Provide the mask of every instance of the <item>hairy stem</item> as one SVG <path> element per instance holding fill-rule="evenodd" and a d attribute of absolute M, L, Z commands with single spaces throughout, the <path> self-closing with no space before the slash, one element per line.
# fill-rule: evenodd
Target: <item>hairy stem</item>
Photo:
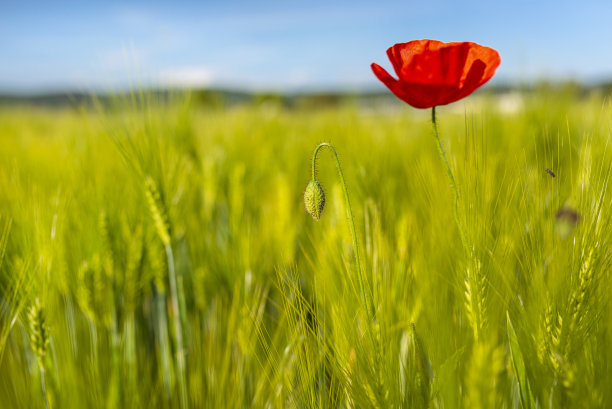
<path fill-rule="evenodd" d="M 437 145 L 437 149 L 446 171 L 454 192 L 454 217 L 459 232 L 462 245 L 466 251 L 469 256 L 471 251 L 467 243 L 465 233 L 459 218 L 458 209 L 459 194 L 455 179 L 452 172 L 441 143 L 439 136 L 436 120 L 435 107 L 433 107 L 431 120 L 432 122 L 433 132 Z"/>
<path fill-rule="evenodd" d="M 324 147 L 329 148 L 333 154 L 337 167 L 340 181 L 342 186 L 347 208 L 347 214 L 349 225 L 351 232 L 354 250 L 354 255 L 357 271 L 357 275 L 363 306 L 369 319 L 372 317 L 373 309 L 369 302 L 366 293 L 366 289 L 361 267 L 359 252 L 359 248 L 352 210 L 347 187 L 343 173 L 337 153 L 334 147 L 330 144 L 325 142 L 320 144 L 315 148 L 312 159 L 312 180 L 316 181 L 316 160 L 319 150 Z"/>

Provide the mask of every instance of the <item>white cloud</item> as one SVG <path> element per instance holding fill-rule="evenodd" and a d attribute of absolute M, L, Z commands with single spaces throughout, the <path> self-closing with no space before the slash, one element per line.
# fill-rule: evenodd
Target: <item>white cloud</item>
<path fill-rule="evenodd" d="M 162 70 L 159 76 L 159 80 L 161 84 L 167 86 L 190 87 L 198 87 L 207 86 L 211 84 L 214 78 L 213 70 L 206 66 L 184 66 L 180 67 L 174 67 Z"/>

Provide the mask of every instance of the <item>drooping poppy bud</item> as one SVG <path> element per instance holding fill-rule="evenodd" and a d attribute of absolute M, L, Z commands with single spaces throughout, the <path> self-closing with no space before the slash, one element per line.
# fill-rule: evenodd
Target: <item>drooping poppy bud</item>
<path fill-rule="evenodd" d="M 315 220 L 319 220 L 325 205 L 325 194 L 319 182 L 315 180 L 311 180 L 308 184 L 304 193 L 304 201 L 305 207 L 307 211 Z"/>

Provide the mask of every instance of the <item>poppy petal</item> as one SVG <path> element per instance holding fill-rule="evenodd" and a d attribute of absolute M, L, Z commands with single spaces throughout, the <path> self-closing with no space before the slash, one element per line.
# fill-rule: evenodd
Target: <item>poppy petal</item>
<path fill-rule="evenodd" d="M 497 51 L 487 47 L 482 47 L 477 49 L 475 47 L 472 51 L 475 56 L 475 60 L 480 60 L 485 64 L 485 68 L 482 77 L 479 82 L 479 87 L 491 79 L 495 73 L 496 69 L 498 68 L 501 63 L 501 59 Z"/>
<path fill-rule="evenodd" d="M 400 82 L 396 79 L 391 76 L 387 71 L 376 63 L 372 63 L 371 66 L 372 70 L 378 79 L 382 82 L 399 98 L 403 100 L 408 103 L 405 93 L 402 89 Z"/>
<path fill-rule="evenodd" d="M 469 71 L 463 80 L 461 86 L 455 89 L 448 95 L 446 95 L 440 105 L 446 105 L 461 99 L 471 94 L 476 89 L 483 84 L 482 80 L 486 67 L 485 63 L 480 60 L 476 60 L 472 65 Z"/>
<path fill-rule="evenodd" d="M 395 71 L 399 78 L 404 78 L 408 73 L 408 68 L 411 65 L 414 55 L 421 53 L 426 49 L 428 40 L 417 40 L 406 43 L 398 43 L 388 49 L 387 52 L 388 57 L 392 64 Z"/>

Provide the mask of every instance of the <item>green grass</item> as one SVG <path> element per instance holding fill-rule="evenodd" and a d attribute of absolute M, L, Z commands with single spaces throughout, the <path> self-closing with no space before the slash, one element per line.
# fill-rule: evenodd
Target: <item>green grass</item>
<path fill-rule="evenodd" d="M 453 192 L 432 133 L 429 112 L 407 108 L 363 110 L 349 104 L 337 108 L 289 110 L 268 104 L 222 109 L 204 109 L 179 96 L 163 103 L 144 96 L 98 110 L 46 110 L 4 107 L 0 115 L 0 408 L 50 408 L 423 408 L 531 408 L 608 407 L 612 405 L 612 306 L 609 301 L 612 260 L 612 195 L 610 191 L 612 104 L 596 96 L 584 100 L 549 91 L 527 96 L 518 112 L 502 112 L 493 97 L 471 97 L 464 111 L 461 103 L 436 110 L 440 137 L 459 189 L 458 215 L 471 251 L 465 252 L 455 222 Z M 319 142 L 330 142 L 337 150 L 353 208 L 367 303 L 374 304 L 371 315 L 364 306 L 344 196 L 331 150 L 320 150 L 316 175 L 327 197 L 320 222 L 314 221 L 304 209 L 302 193 L 311 179 L 311 155 Z M 566 206 L 581 214 L 577 225 L 556 218 L 556 212 Z"/>

